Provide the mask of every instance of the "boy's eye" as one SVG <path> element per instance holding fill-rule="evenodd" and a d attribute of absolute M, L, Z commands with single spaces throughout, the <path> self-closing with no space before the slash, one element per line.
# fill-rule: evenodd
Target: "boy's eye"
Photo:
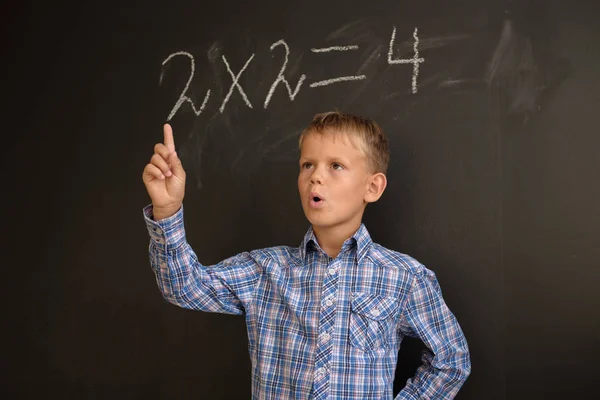
<path fill-rule="evenodd" d="M 332 168 L 335 170 L 342 170 L 343 168 L 343 166 L 341 164 L 337 163 L 332 163 Z"/>
<path fill-rule="evenodd" d="M 312 165 L 312 164 L 308 162 L 306 162 L 302 164 L 302 168 L 304 169 L 308 169 L 313 166 Z"/>

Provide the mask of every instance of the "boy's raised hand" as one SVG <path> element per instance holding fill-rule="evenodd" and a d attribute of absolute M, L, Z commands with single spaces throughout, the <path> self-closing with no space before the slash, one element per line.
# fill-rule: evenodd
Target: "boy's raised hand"
<path fill-rule="evenodd" d="M 163 128 L 164 136 L 164 143 L 157 143 L 154 148 L 154 153 L 150 161 L 145 167 L 143 171 L 142 178 L 153 205 L 153 212 L 154 220 L 158 220 L 169 217 L 176 213 L 181 206 L 184 196 L 186 175 L 181 162 L 176 153 L 172 129 L 169 124 L 165 124 Z"/>

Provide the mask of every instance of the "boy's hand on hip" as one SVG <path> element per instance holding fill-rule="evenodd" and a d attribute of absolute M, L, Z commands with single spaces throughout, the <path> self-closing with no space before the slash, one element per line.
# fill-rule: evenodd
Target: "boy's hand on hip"
<path fill-rule="evenodd" d="M 164 143 L 157 143 L 154 148 L 154 153 L 150 161 L 145 167 L 143 171 L 142 178 L 153 205 L 153 212 L 155 221 L 171 216 L 177 212 L 181 206 L 184 196 L 186 175 L 181 162 L 175 150 L 172 128 L 169 124 L 165 124 L 163 128 L 164 136 Z"/>

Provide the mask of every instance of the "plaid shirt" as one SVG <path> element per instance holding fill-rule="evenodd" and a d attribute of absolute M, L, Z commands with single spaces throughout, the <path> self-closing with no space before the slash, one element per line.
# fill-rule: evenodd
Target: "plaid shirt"
<path fill-rule="evenodd" d="M 293 399 L 391 399 L 397 356 L 403 337 L 410 336 L 420 338 L 429 349 L 422 357 L 423 364 L 395 399 L 453 399 L 470 372 L 470 356 L 465 337 L 456 319 L 445 303 L 434 273 L 409 256 L 389 250 L 373 242 L 364 224 L 344 243 L 338 256 L 333 260 L 320 248 L 312 229 L 308 230 L 300 247 L 281 246 L 241 253 L 210 267 L 202 265 L 186 240 L 182 208 L 172 217 L 157 222 L 152 219 L 152 205 L 144 207 L 144 215 L 150 236 L 149 259 L 163 297 L 169 302 L 185 308 L 210 312 L 245 315 L 252 368 L 252 398 L 280 400 Z"/>

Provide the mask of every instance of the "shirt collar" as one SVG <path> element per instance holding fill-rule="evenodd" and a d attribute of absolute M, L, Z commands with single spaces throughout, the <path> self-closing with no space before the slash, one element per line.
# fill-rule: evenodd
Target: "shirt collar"
<path fill-rule="evenodd" d="M 344 243 L 342 247 L 341 252 L 347 251 L 356 245 L 356 250 L 357 262 L 360 263 L 368 250 L 372 242 L 370 235 L 364 224 L 361 223 L 359 229 L 348 239 Z M 301 261 L 305 262 L 307 252 L 313 249 L 318 251 L 322 251 L 318 243 L 317 239 L 311 226 L 305 235 L 299 249 Z"/>

